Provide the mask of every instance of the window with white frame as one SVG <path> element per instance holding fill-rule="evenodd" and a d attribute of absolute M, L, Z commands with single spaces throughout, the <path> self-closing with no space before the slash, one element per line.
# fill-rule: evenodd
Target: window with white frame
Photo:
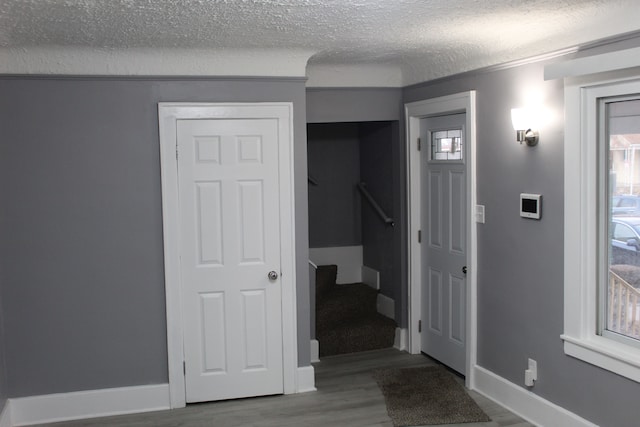
<path fill-rule="evenodd" d="M 601 258 L 599 262 L 603 274 L 598 284 L 600 295 L 598 307 L 599 315 L 598 334 L 633 345 L 640 346 L 640 186 L 640 162 L 636 162 L 636 152 L 640 147 L 640 93 L 621 96 L 604 97 L 598 100 L 598 118 L 601 128 L 598 136 L 600 171 L 599 178 L 602 182 L 602 208 L 600 226 Z"/>
<path fill-rule="evenodd" d="M 565 328 L 563 336 L 565 353 L 640 382 L 640 70 L 636 68 L 624 72 L 604 73 L 567 79 L 565 85 L 565 291 Z"/>

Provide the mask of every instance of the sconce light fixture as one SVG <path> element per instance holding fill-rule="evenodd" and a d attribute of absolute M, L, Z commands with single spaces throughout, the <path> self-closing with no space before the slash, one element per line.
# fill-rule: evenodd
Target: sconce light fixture
<path fill-rule="evenodd" d="M 521 143 L 526 142 L 527 146 L 533 146 L 537 145 L 539 138 L 538 131 L 531 129 L 536 126 L 537 118 L 536 112 L 530 109 L 520 108 L 513 108 L 511 111 L 512 124 L 516 131 L 517 141 Z"/>

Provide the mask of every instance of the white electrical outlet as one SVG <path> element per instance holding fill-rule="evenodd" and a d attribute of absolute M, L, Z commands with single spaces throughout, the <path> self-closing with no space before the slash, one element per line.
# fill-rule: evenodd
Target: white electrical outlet
<path fill-rule="evenodd" d="M 525 385 L 529 387 L 532 387 L 537 379 L 537 362 L 534 360 L 529 358 L 528 361 L 528 369 L 525 370 Z"/>

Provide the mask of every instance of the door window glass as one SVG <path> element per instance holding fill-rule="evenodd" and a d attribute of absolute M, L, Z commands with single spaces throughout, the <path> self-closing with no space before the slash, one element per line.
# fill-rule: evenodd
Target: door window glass
<path fill-rule="evenodd" d="M 463 160 L 462 141 L 462 129 L 451 129 L 449 130 L 445 130 L 435 131 L 431 133 L 431 155 L 430 160 L 446 161 L 451 160 Z"/>

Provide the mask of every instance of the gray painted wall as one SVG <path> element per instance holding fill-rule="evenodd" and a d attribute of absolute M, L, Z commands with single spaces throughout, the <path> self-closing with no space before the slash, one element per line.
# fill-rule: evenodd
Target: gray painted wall
<path fill-rule="evenodd" d="M 315 248 L 362 245 L 361 228 L 361 207 L 356 185 L 360 179 L 360 146 L 358 136 L 358 125 L 354 123 L 330 123 L 328 124 L 309 124 L 307 127 L 308 173 L 316 180 L 318 185 L 309 184 L 308 194 L 309 202 L 309 246 Z"/>
<path fill-rule="evenodd" d="M 0 255 L 0 412 L 3 410 L 9 396 L 8 391 L 6 361 L 7 348 L 5 342 L 4 319 L 4 305 L 3 290 L 4 288 L 3 273 L 5 261 Z M 9 204 L 4 192 L 0 189 L 0 230 L 4 230 L 5 216 L 5 210 Z M 4 145 L 0 142 L 0 169 L 4 169 L 6 167 L 5 160 L 6 157 L 3 149 Z"/>
<path fill-rule="evenodd" d="M 305 95 L 304 80 L 252 79 L 165 79 L 72 79 L 0 78 L 0 126 L 4 135 L 0 142 L 0 192 L 3 202 L 0 249 L 2 294 L 4 313 L 9 396 L 13 397 L 168 382 L 167 365 L 160 175 L 157 105 L 159 101 L 238 101 L 286 101 L 294 103 L 297 288 L 299 366 L 309 365 L 309 321 Z"/>
<path fill-rule="evenodd" d="M 533 392 L 599 425 L 608 426 L 636 426 L 638 422 L 635 396 L 640 395 L 640 384 L 626 379 L 565 355 L 560 337 L 563 330 L 563 112 L 563 84 L 561 80 L 545 82 L 543 78 L 543 63 L 536 63 L 506 70 L 464 75 L 434 83 L 405 88 L 404 101 L 409 102 L 471 90 L 477 90 L 477 202 L 486 206 L 486 224 L 478 224 L 478 364 L 516 384 L 522 385 L 528 356 L 538 361 L 539 375 Z M 542 97 L 545 106 L 553 111 L 555 119 L 540 128 L 540 144 L 533 148 L 517 144 L 510 120 L 510 108 L 525 105 L 527 93 Z M 537 221 L 520 218 L 518 214 L 518 195 L 522 192 L 541 193 L 544 198 L 542 219 Z"/>
<path fill-rule="evenodd" d="M 308 88 L 307 93 L 307 123 L 363 122 L 370 121 L 377 121 L 400 120 L 401 114 L 402 92 L 400 88 Z"/>
<path fill-rule="evenodd" d="M 2 296 L 2 282 L 0 278 L 0 412 L 2 412 L 9 396 L 7 380 L 6 359 L 7 348 L 5 343 L 4 320 L 3 322 L 4 314 Z M 2 262 L 0 259 L 0 272 L 2 268 Z M 0 223 L 3 221 L 0 217 Z"/>
<path fill-rule="evenodd" d="M 309 287 L 310 291 L 309 298 L 309 317 L 310 339 L 315 341 L 316 337 L 316 309 L 315 311 L 316 303 L 316 297 L 315 293 L 316 285 L 316 268 L 310 264 L 308 265 L 309 277 Z"/>
<path fill-rule="evenodd" d="M 360 180 L 365 182 L 368 190 L 383 210 L 388 216 L 393 217 L 394 211 L 394 203 L 401 203 L 394 190 L 394 173 L 396 169 L 392 163 L 392 154 L 394 146 L 399 143 L 398 122 L 366 122 L 360 124 Z M 399 250 L 394 244 L 394 238 L 397 228 L 383 222 L 377 212 L 362 197 L 362 224 L 363 258 L 364 265 L 375 269 L 380 272 L 380 290 L 383 294 L 399 302 L 401 296 L 399 290 L 400 281 L 397 273 L 400 266 L 394 263 L 394 253 Z"/>

